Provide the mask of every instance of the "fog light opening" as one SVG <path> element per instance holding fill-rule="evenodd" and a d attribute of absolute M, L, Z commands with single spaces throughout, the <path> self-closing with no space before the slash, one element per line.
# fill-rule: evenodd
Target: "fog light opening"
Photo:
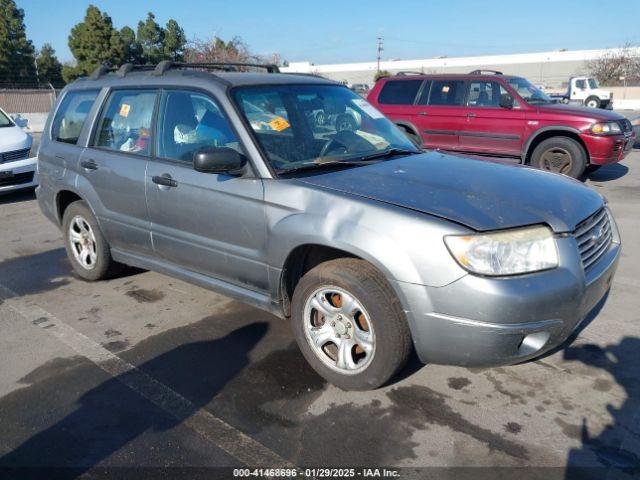
<path fill-rule="evenodd" d="M 540 350 L 544 347 L 548 340 L 550 336 L 550 332 L 543 331 L 526 335 L 522 340 L 518 348 L 518 353 L 522 355 L 529 355 L 534 353 Z"/>

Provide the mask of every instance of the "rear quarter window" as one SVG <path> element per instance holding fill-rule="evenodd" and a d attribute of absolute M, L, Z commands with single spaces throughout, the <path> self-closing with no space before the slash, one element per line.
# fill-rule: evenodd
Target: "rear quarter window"
<path fill-rule="evenodd" d="M 412 105 L 422 84 L 423 80 L 390 80 L 385 83 L 379 95 L 378 100 L 378 104 L 401 105 Z"/>
<path fill-rule="evenodd" d="M 77 144 L 82 129 L 88 115 L 99 93 L 99 90 L 83 90 L 79 91 L 68 91 L 57 110 L 52 124 L 51 135 L 52 140 L 65 143 L 73 144 Z"/>

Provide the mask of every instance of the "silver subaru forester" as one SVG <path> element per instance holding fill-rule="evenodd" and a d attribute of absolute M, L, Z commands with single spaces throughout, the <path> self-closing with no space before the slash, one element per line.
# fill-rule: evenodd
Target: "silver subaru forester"
<path fill-rule="evenodd" d="M 385 384 L 401 368 L 414 348 L 422 362 L 477 366 L 512 364 L 540 355 L 564 342 L 607 293 L 620 255 L 620 236 L 602 196 L 570 178 L 533 169 L 419 150 L 381 113 L 348 88 L 315 76 L 280 74 L 271 66 L 265 72 L 227 72 L 236 65 L 162 63 L 153 69 L 125 65 L 113 73 L 104 67 L 66 87 L 48 119 L 39 154 L 38 200 L 44 214 L 62 229 L 69 259 L 78 276 L 95 281 L 115 274 L 123 263 L 160 272 L 212 289 L 290 320 L 301 352 L 318 373 L 343 389 L 371 389 Z"/>

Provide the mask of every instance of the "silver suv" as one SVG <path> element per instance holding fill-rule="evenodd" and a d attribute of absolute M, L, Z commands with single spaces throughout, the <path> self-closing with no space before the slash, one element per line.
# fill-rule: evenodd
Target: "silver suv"
<path fill-rule="evenodd" d="M 309 363 L 326 379 L 344 389 L 370 389 L 385 384 L 403 365 L 414 348 L 422 362 L 478 366 L 509 364 L 535 357 L 562 343 L 607 293 L 620 255 L 620 236 L 601 195 L 564 176 L 530 169 L 418 150 L 388 118 L 346 87 L 315 76 L 280 74 L 271 66 L 266 73 L 217 71 L 234 65 L 162 63 L 153 69 L 125 65 L 113 73 L 102 67 L 91 76 L 67 86 L 48 120 L 39 153 L 39 202 L 43 213 L 62 229 L 69 259 L 78 276 L 94 282 L 114 274 L 122 264 L 158 271 L 217 291 L 290 320 L 299 346 Z M 328 118 L 347 114 L 360 119 L 349 128 L 336 128 L 336 123 L 314 121 L 320 110 Z"/>

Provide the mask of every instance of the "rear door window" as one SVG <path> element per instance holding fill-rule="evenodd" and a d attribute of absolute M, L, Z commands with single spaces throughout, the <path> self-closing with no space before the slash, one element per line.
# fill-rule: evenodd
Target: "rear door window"
<path fill-rule="evenodd" d="M 157 90 L 114 90 L 110 95 L 100 116 L 94 141 L 94 145 L 99 147 L 147 156 L 150 155 L 153 113 L 157 96 Z"/>
<path fill-rule="evenodd" d="M 85 121 L 99 93 L 99 90 L 83 90 L 79 91 L 71 91 L 67 92 L 56 112 L 52 125 L 51 132 L 51 139 L 57 141 L 72 144 L 77 144 L 81 132 Z"/>
<path fill-rule="evenodd" d="M 378 98 L 378 103 L 382 104 L 399 105 L 413 105 L 423 80 L 390 80 L 384 84 Z"/>
<path fill-rule="evenodd" d="M 434 80 L 432 86 L 428 104 L 431 106 L 464 106 L 465 88 L 465 81 L 461 80 L 451 80 L 445 79 L 443 80 Z"/>

